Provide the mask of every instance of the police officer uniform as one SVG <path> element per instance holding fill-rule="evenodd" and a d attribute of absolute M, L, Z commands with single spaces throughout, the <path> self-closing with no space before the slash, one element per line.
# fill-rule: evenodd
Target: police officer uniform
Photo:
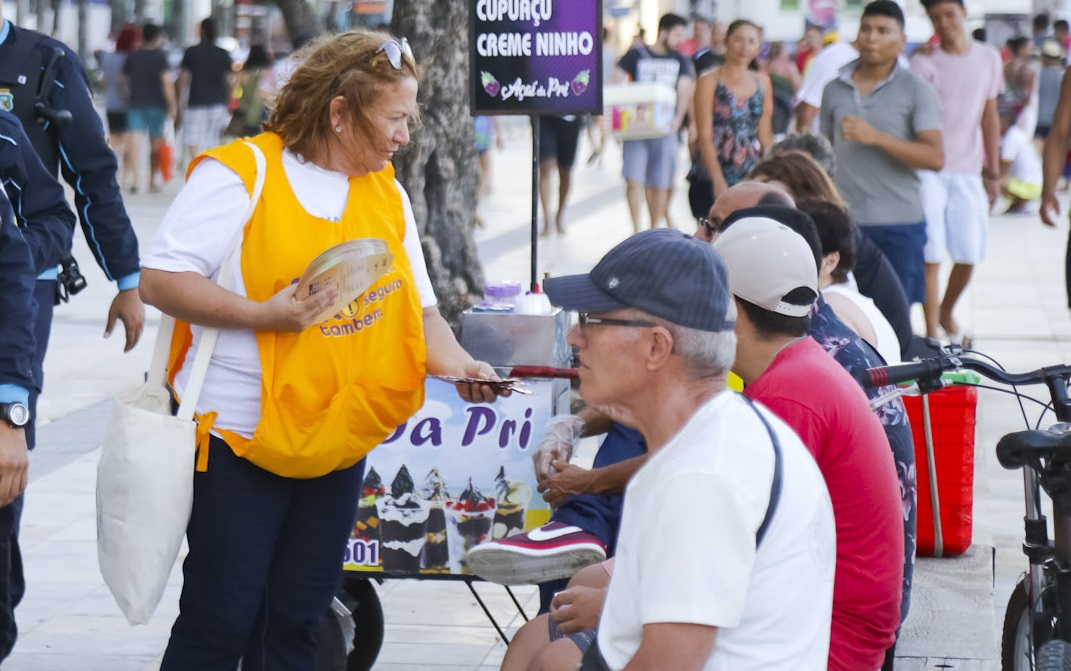
<path fill-rule="evenodd" d="M 53 175 L 47 170 L 32 146 L 21 122 L 11 113 L 0 110 L 0 180 L 13 207 L 16 223 L 29 244 L 37 275 L 55 269 L 69 253 L 73 234 L 76 226 L 76 217 L 68 205 L 63 188 Z"/>
<path fill-rule="evenodd" d="M 137 287 L 139 272 L 138 243 L 122 201 L 116 178 L 117 160 L 106 141 L 103 127 L 92 101 L 87 75 L 76 55 L 60 42 L 36 32 L 20 28 L 5 20 L 0 30 L 0 109 L 11 112 L 18 118 L 47 170 L 55 176 L 58 169 L 74 190 L 76 209 L 92 253 L 109 281 L 116 281 L 120 290 Z M 57 48 L 63 51 L 45 104 L 52 109 L 70 111 L 72 119 L 68 125 L 57 128 L 50 122 L 39 124 L 33 108 L 42 72 Z M 33 42 L 29 57 L 17 62 L 28 42 Z"/>
<path fill-rule="evenodd" d="M 116 282 L 120 291 L 137 288 L 139 279 L 138 242 L 124 207 L 116 180 L 117 159 L 107 144 L 101 120 L 93 105 L 87 75 L 76 55 L 60 42 L 37 32 L 23 29 L 5 20 L 0 28 L 0 107 L 18 117 L 36 152 L 49 172 L 56 176 L 58 170 L 74 191 L 76 210 L 90 249 L 108 280 Z M 39 309 L 37 328 L 38 354 L 34 369 L 37 387 L 43 384 L 43 364 L 50 328 L 57 267 L 51 267 L 39 274 L 37 290 Z M 38 123 L 34 107 L 44 71 L 57 49 L 62 50 L 47 97 L 42 101 L 50 109 L 70 111 L 72 119 L 69 124 L 59 127 L 52 122 Z M 73 238 L 72 227 L 67 244 L 68 252 Z"/>
<path fill-rule="evenodd" d="M 59 41 L 0 19 L 0 110 L 12 113 L 21 123 L 24 134 L 15 133 L 9 119 L 0 120 L 0 154 L 7 156 L 1 164 L 20 164 L 24 172 L 18 177 L 18 165 L 2 178 L 8 195 L 19 193 L 14 199 L 33 255 L 37 279 L 34 289 L 37 307 L 32 339 L 35 343 L 28 400 L 31 413 L 35 413 L 36 401 L 43 386 L 43 363 L 50 333 L 59 262 L 70 254 L 74 232 L 73 217 L 60 211 L 55 189 L 63 190 L 54 179 L 58 171 L 74 191 L 76 209 L 90 250 L 109 281 L 115 281 L 120 292 L 137 288 L 139 279 L 138 242 L 122 202 L 116 178 L 117 160 L 106 141 L 102 123 L 93 105 L 87 74 L 75 54 Z M 24 586 L 17 540 L 18 517 L 21 511 L 21 496 L 15 503 L 0 510 L 0 661 L 9 653 L 16 636 L 13 614 Z M 46 120 L 39 124 L 38 102 L 47 110 L 68 110 L 72 119 L 66 124 Z M 54 178 L 39 192 L 37 184 L 44 184 L 38 167 Z M 25 154 L 27 140 L 40 160 L 36 164 Z M 32 447 L 32 431 L 26 438 Z"/>
<path fill-rule="evenodd" d="M 0 188 L 0 418 L 14 426 L 30 417 L 26 406 L 34 382 L 31 370 L 36 350 L 34 326 L 36 308 L 33 296 L 35 288 L 33 261 L 26 241 L 16 226 L 11 203 Z M 23 500 L 20 495 L 12 504 L 0 508 L 0 661 L 7 657 L 14 645 L 17 632 L 14 619 L 14 609 L 25 591 L 17 542 L 18 521 Z M 12 409 L 21 407 L 26 411 L 20 419 Z"/>

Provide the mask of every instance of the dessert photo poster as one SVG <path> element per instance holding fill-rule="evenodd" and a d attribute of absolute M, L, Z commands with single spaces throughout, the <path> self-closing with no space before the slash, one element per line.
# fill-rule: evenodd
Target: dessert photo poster
<path fill-rule="evenodd" d="M 552 381 L 530 381 L 525 384 L 530 394 L 514 394 L 490 404 L 467 404 L 459 398 L 453 385 L 432 378 L 427 379 L 425 406 L 368 455 L 358 506 L 357 520 L 343 561 L 347 570 L 378 572 L 402 576 L 427 577 L 470 574 L 465 558 L 469 549 L 487 540 L 498 539 L 540 526 L 549 519 L 550 509 L 537 490 L 531 457 L 552 414 Z"/>

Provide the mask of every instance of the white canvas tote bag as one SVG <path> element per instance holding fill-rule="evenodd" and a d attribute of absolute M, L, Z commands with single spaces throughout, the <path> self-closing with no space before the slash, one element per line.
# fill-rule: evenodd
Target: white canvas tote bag
<path fill-rule="evenodd" d="M 113 414 L 102 449 L 97 475 L 97 530 L 99 570 L 121 610 L 131 624 L 147 624 L 162 597 L 184 537 L 192 508 L 196 423 L 192 418 L 219 331 L 215 328 L 205 329 L 191 370 L 191 375 L 177 415 L 172 416 L 170 395 L 166 387 L 168 355 L 175 323 L 174 318 L 163 314 L 146 383 L 119 393 L 113 398 Z M 247 143 L 256 157 L 257 175 L 249 209 L 244 220 L 248 221 L 257 206 L 263 188 L 266 160 L 257 146 Z M 230 276 L 240 254 L 243 226 L 234 249 L 224 262 L 217 281 Z"/>

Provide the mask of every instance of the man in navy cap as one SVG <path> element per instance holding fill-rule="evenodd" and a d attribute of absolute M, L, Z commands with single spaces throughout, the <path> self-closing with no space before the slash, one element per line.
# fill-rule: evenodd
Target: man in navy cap
<path fill-rule="evenodd" d="M 633 477 L 626 494 L 616 564 L 592 655 L 599 655 L 605 668 L 620 669 L 633 662 L 640 668 L 702 669 L 709 664 L 737 669 L 825 669 L 831 608 L 835 540 L 831 506 L 820 474 L 797 436 L 769 412 L 726 389 L 726 377 L 734 359 L 736 310 L 730 297 L 725 267 L 710 246 L 673 230 L 650 230 L 632 237 L 611 250 L 589 274 L 549 279 L 544 286 L 553 304 L 579 312 L 579 323 L 568 336 L 580 355 L 580 394 L 587 403 L 644 435 L 651 457 Z"/>

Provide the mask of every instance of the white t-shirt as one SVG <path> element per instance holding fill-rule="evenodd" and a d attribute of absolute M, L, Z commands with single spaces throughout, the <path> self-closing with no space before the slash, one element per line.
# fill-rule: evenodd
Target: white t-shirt
<path fill-rule="evenodd" d="M 1024 131 L 1018 125 L 1012 125 L 1001 139 L 1000 146 L 1001 160 L 1010 162 L 1009 171 L 1010 177 L 1032 185 L 1041 185 L 1043 180 L 1042 162 L 1032 141 Z"/>
<path fill-rule="evenodd" d="M 815 56 L 811 60 L 796 96 L 796 104 L 805 103 L 816 109 L 820 109 L 824 90 L 827 84 L 837 77 L 841 68 L 858 58 L 858 53 L 850 44 L 838 41 L 827 46 Z M 812 132 L 818 133 L 818 114 L 814 120 Z"/>
<path fill-rule="evenodd" d="M 250 198 L 246 187 L 237 173 L 214 159 L 204 159 L 194 170 L 165 215 L 148 254 L 140 260 L 143 267 L 172 272 L 194 272 L 216 280 L 226 255 L 231 251 L 244 225 Z M 215 427 L 234 431 L 246 437 L 252 437 L 260 418 L 262 373 L 255 333 L 251 330 L 222 329 L 211 358 L 204 386 L 196 407 L 198 413 L 218 411 Z M 286 149 L 283 154 L 284 171 L 298 201 L 305 210 L 314 216 L 337 221 L 344 211 L 348 195 L 348 176 L 303 161 Z M 399 183 L 406 223 L 404 247 L 412 268 L 422 307 L 435 306 L 436 300 L 426 268 L 408 195 Z M 221 282 L 223 287 L 242 296 L 246 295 L 240 264 L 234 263 L 234 276 Z M 192 326 L 193 342 L 185 360 L 192 363 L 204 328 Z M 176 390 L 181 398 L 189 376 L 189 366 L 184 366 L 175 379 Z"/>
<path fill-rule="evenodd" d="M 854 278 L 852 286 L 846 283 L 832 284 L 822 290 L 823 294 L 833 293 L 845 297 L 861 310 L 869 321 L 877 340 L 875 348 L 888 365 L 901 363 L 900 345 L 895 332 L 888 320 L 876 305 L 872 299 L 859 293 L 854 284 Z"/>
<path fill-rule="evenodd" d="M 737 394 L 726 390 L 699 409 L 679 434 L 653 455 L 627 486 L 614 570 L 598 632 L 598 646 L 611 669 L 622 669 L 639 648 L 645 623 L 694 623 L 718 628 L 712 653 L 702 669 L 823 671 L 827 668 L 836 548 L 833 512 L 824 481 L 813 458 L 790 428 L 757 403 L 780 439 L 783 457 L 781 498 L 760 549 L 756 552 L 756 533 L 768 509 L 775 457 L 768 432 L 754 410 Z"/>

